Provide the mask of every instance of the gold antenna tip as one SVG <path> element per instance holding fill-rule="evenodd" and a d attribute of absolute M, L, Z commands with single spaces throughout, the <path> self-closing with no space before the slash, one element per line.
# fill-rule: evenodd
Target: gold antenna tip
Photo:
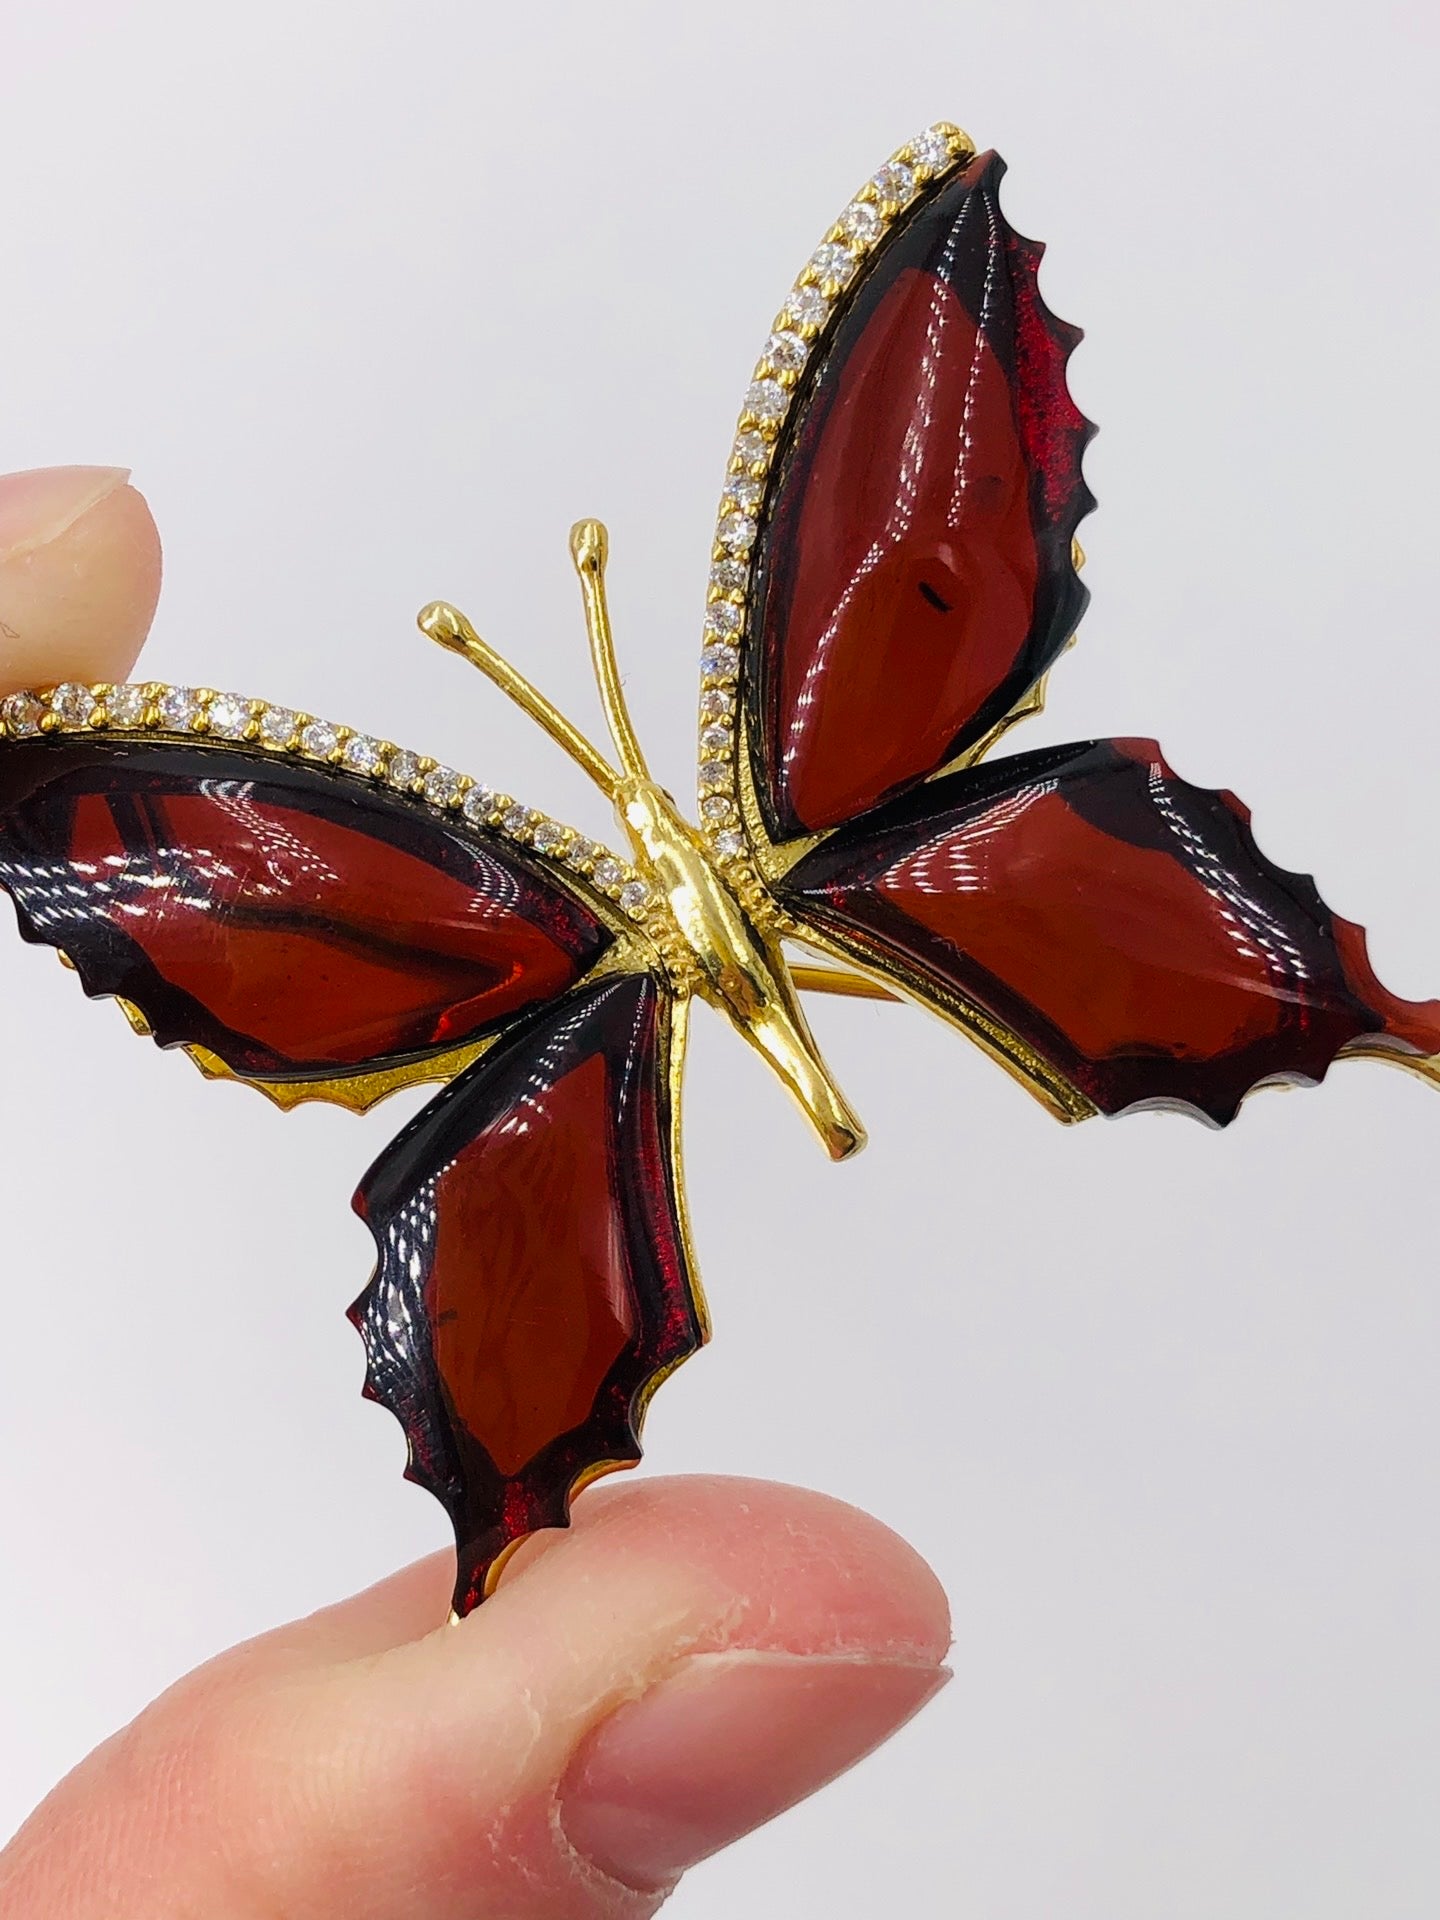
<path fill-rule="evenodd" d="M 442 646 L 458 652 L 466 652 L 466 642 L 478 639 L 466 616 L 448 602 L 436 601 L 428 604 L 417 614 L 417 625 L 422 633 Z"/>
<path fill-rule="evenodd" d="M 570 532 L 569 543 L 573 562 L 578 572 L 598 575 L 604 570 L 608 557 L 609 536 L 604 523 L 594 519 L 585 519 L 575 523 Z"/>

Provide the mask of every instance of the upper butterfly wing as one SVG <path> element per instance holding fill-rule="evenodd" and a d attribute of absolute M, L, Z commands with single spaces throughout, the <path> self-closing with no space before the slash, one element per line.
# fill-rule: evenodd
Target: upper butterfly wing
<path fill-rule="evenodd" d="M 366 1177 L 355 1202 L 380 1251 L 375 1276 L 351 1313 L 367 1342 L 369 1393 L 396 1413 L 408 1436 L 411 1477 L 442 1500 L 455 1526 L 459 1559 L 454 1609 L 463 1615 L 483 1598 L 506 1551 L 535 1528 L 565 1524 L 572 1493 L 596 1472 L 638 1460 L 640 1415 L 654 1386 L 705 1338 L 705 1312 L 687 1262 L 675 1129 L 684 1014 L 652 976 L 601 977 L 524 1019 L 412 1121 Z"/>
<path fill-rule="evenodd" d="M 767 479 L 748 483 L 761 513 L 744 600 L 743 710 L 754 796 L 768 838 L 780 841 L 835 826 L 921 781 L 985 738 L 1040 678 L 1072 635 L 1087 600 L 1074 565 L 1074 530 L 1093 502 L 1080 470 L 1089 428 L 1066 390 L 1066 362 L 1080 335 L 1050 314 L 1037 289 L 1040 247 L 1015 233 L 998 207 L 1003 161 L 984 153 L 926 187 L 884 227 L 884 209 L 897 171 L 913 182 L 914 168 L 900 157 L 847 212 L 792 301 L 797 316 L 834 291 L 842 303 L 815 345 L 794 330 L 775 335 L 755 387 L 741 455 L 772 430 Z M 721 520 L 721 550 L 744 544 L 744 528 Z M 809 353 L 791 387 L 782 367 Z M 854 248 L 882 228 L 863 260 Z M 842 297 L 825 276 L 852 282 Z"/>
<path fill-rule="evenodd" d="M 1156 1104 L 1181 1105 L 1224 1125 L 1250 1089 L 1269 1080 L 1319 1081 L 1338 1054 L 1363 1051 L 1434 1071 L 1440 1048 L 1440 1001 L 1409 1003 L 1388 992 L 1373 974 L 1361 929 L 1331 912 L 1308 877 L 1279 870 L 1257 849 L 1246 810 L 1233 794 L 1197 788 L 1177 777 L 1152 741 L 1112 740 L 1043 750 L 944 776 L 821 841 L 779 883 L 782 904 L 837 951 L 885 975 L 967 1028 L 1066 1118 Z"/>
<path fill-rule="evenodd" d="M 469 830 L 457 818 L 328 767 L 206 742 L 61 732 L 0 744 L 0 886 L 12 895 L 23 937 L 62 949 L 90 994 L 119 996 L 139 1010 L 159 1044 L 193 1046 L 239 1075 L 272 1083 L 301 1083 L 446 1057 L 573 986 L 613 944 L 616 932 L 577 887 L 503 837 Z"/>

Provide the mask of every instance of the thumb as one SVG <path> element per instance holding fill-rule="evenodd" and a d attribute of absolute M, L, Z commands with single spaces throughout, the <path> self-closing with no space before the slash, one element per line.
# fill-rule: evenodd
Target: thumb
<path fill-rule="evenodd" d="M 144 498 L 129 485 L 126 468 L 70 466 L 0 475 L 0 693 L 70 677 L 84 682 L 123 679 L 136 658 L 153 616 L 160 586 L 161 560 L 159 538 Z"/>
<path fill-rule="evenodd" d="M 7 1920 L 157 1920 L 203 1912 L 208 1919 L 369 1920 L 645 1920 L 688 1866 L 824 1784 L 899 1727 L 943 1683 L 949 1616 L 935 1578 L 909 1547 L 862 1513 L 807 1492 L 739 1480 L 693 1479 L 596 1490 L 581 1505 L 571 1534 L 543 1536 L 520 1551 L 494 1597 L 461 1626 L 424 1631 L 443 1615 L 449 1569 L 432 1560 L 333 1610 L 239 1650 L 182 1683 L 59 1788 L 0 1860 L 0 1913 Z"/>

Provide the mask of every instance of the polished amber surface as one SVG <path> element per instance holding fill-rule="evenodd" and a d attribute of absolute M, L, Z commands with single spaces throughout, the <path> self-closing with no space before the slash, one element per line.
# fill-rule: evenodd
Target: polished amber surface
<path fill-rule="evenodd" d="M 837 825 L 936 770 L 1001 717 L 1042 672 L 1073 631 L 1085 603 L 1070 551 L 1076 525 L 1092 503 L 1079 468 L 1089 429 L 1067 392 L 1065 364 L 1080 335 L 1046 310 L 1035 283 L 1041 248 L 1015 234 L 998 209 L 1002 161 L 981 155 L 887 243 L 868 272 L 798 406 L 791 441 L 758 549 L 755 624 L 759 661 L 750 691 L 756 785 L 776 837 Z"/>
<path fill-rule="evenodd" d="M 456 1607 L 462 1614 L 482 1598 L 489 1568 L 508 1545 L 538 1527 L 564 1524 L 572 1485 L 601 1463 L 638 1459 L 638 1409 L 648 1384 L 701 1343 L 701 1320 L 685 1267 L 669 1147 L 668 996 L 651 977 L 631 975 L 597 982 L 523 1022 L 423 1112 L 368 1175 L 355 1202 L 380 1247 L 377 1273 L 353 1312 L 367 1342 L 370 1392 L 397 1413 L 410 1439 L 411 1475 L 442 1499 L 455 1523 L 459 1555 Z"/>
<path fill-rule="evenodd" d="M 1185 1104 L 1223 1125 L 1252 1086 L 1267 1079 L 1318 1080 L 1344 1045 L 1368 1037 L 1398 1053 L 1440 1053 L 1440 1001 L 1410 1003 L 1391 995 L 1373 975 L 1360 929 L 1332 915 L 1307 877 L 1278 870 L 1258 851 L 1243 807 L 1232 794 L 1198 789 L 1176 777 L 1152 741 L 1120 740 L 1045 750 L 942 779 L 821 845 L 793 869 L 785 891 L 795 909 L 921 986 L 956 989 L 1017 1033 L 1106 1113 L 1158 1102 Z"/>
<path fill-rule="evenodd" d="M 596 917 L 511 844 L 460 832 L 416 804 L 311 767 L 224 749 L 63 737 L 7 746 L 0 756 L 0 886 L 12 893 L 25 937 L 64 948 L 90 993 L 122 995 L 142 1009 L 160 1044 L 199 1043 L 239 1072 L 280 1079 L 403 1059 L 452 1047 L 571 987 L 611 940 Z"/>

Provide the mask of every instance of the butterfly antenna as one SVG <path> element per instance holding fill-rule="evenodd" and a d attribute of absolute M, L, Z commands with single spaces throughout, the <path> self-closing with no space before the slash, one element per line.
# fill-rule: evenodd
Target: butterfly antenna
<path fill-rule="evenodd" d="M 421 630 L 436 643 L 470 661 L 518 705 L 584 770 L 612 802 L 622 777 L 607 759 L 532 683 L 481 638 L 464 614 L 448 603 L 436 601 L 422 609 L 416 620 Z"/>
<path fill-rule="evenodd" d="M 581 586 L 588 634 L 597 681 L 607 723 L 625 774 L 631 778 L 649 781 L 649 771 L 625 702 L 619 673 L 605 590 L 605 571 L 608 554 L 608 532 L 602 522 L 588 518 L 575 524 L 570 533 L 570 552 Z"/>

